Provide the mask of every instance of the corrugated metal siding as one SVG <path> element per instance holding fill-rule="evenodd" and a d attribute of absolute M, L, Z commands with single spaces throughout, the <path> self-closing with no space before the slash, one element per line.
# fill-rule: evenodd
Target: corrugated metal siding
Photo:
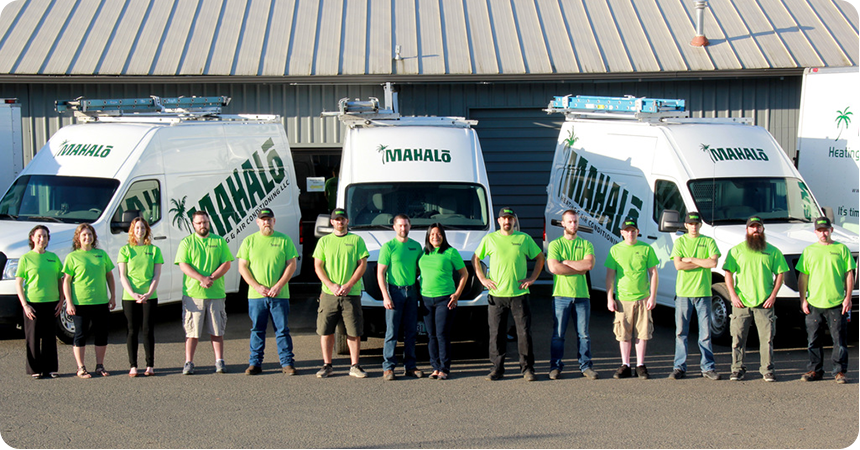
<path fill-rule="evenodd" d="M 131 75 L 148 76 L 205 75 L 313 77 L 391 75 L 422 77 L 452 75 L 480 77 L 491 76 L 581 75 L 607 73 L 657 74 L 667 72 L 783 69 L 858 65 L 858 10 L 843 0 L 712 0 L 706 10 L 704 31 L 712 45 L 700 49 L 689 45 L 695 33 L 694 0 L 117 0 L 17 0 L 4 9 L 0 21 L 0 75 Z M 401 59 L 393 60 L 399 45 Z"/>

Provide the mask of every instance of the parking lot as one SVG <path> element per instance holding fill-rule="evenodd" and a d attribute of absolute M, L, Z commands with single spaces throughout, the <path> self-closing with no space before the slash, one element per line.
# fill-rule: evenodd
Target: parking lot
<path fill-rule="evenodd" d="M 156 377 L 128 378 L 123 317 L 115 314 L 105 366 L 113 376 L 83 380 L 75 378 L 71 347 L 60 345 L 60 379 L 31 380 L 24 372 L 24 344 L 21 331 L 0 330 L 0 434 L 7 445 L 18 448 L 334 448 L 346 447 L 415 448 L 843 448 L 858 438 L 858 364 L 856 325 L 851 341 L 850 385 L 837 385 L 830 376 L 813 384 L 798 381 L 806 366 L 805 333 L 799 321 L 778 320 L 775 383 L 764 383 L 758 373 L 757 343 L 753 342 L 746 362 L 750 372 L 744 382 L 729 382 L 730 347 L 718 344 L 714 349 L 723 381 L 709 381 L 695 374 L 699 359 L 692 341 L 689 365 L 692 376 L 679 381 L 666 379 L 672 369 L 674 329 L 673 310 L 659 306 L 655 313 L 655 331 L 646 362 L 653 379 L 611 379 L 621 359 L 611 331 L 612 318 L 601 301 L 594 301 L 591 325 L 594 361 L 601 378 L 593 381 L 580 377 L 577 370 L 567 370 L 559 381 L 547 379 L 551 320 L 547 285 L 537 287 L 532 297 L 534 339 L 539 379 L 529 384 L 516 375 L 516 342 L 509 343 L 507 377 L 495 383 L 484 379 L 490 368 L 485 349 L 470 341 L 455 342 L 451 380 L 399 379 L 393 382 L 382 381 L 380 338 L 362 342 L 362 365 L 370 375 L 364 381 L 347 376 L 348 358 L 335 359 L 335 377 L 317 380 L 314 375 L 321 363 L 318 337 L 314 333 L 316 306 L 311 287 L 295 289 L 290 318 L 299 374 L 289 378 L 280 373 L 273 335 L 270 331 L 263 375 L 246 377 L 249 320 L 238 299 L 232 299 L 225 342 L 229 374 L 216 375 L 210 345 L 202 341 L 196 357 L 197 375 L 182 377 L 183 339 L 178 305 L 162 305 L 157 330 Z M 575 368 L 575 345 L 568 339 L 566 369 Z M 419 368 L 429 370 L 425 343 L 418 347 Z M 94 351 L 88 347 L 87 365 L 94 368 Z"/>

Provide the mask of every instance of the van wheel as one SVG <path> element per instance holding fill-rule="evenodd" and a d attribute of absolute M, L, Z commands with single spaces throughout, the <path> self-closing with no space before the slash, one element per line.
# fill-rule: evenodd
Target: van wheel
<path fill-rule="evenodd" d="M 347 342 L 347 337 L 342 325 L 338 325 L 335 332 L 334 353 L 338 355 L 349 355 L 349 348 Z"/>
<path fill-rule="evenodd" d="M 713 295 L 712 296 L 712 306 L 710 326 L 712 337 L 712 341 L 728 342 L 730 335 L 729 329 L 730 325 L 731 302 L 729 299 L 728 289 L 725 283 L 717 283 L 712 286 Z"/>
<path fill-rule="evenodd" d="M 75 332 L 75 325 L 72 316 L 68 315 L 64 307 L 59 316 L 56 317 L 57 333 L 58 339 L 63 343 L 68 345 L 72 344 Z"/>

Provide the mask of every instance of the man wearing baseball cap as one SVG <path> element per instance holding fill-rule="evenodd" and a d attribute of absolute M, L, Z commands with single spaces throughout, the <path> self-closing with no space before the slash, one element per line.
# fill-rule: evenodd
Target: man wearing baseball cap
<path fill-rule="evenodd" d="M 658 282 L 657 266 L 659 262 L 651 245 L 637 241 L 639 231 L 636 218 L 626 218 L 622 224 L 621 229 L 623 240 L 611 247 L 604 265 L 606 267 L 607 305 L 609 311 L 615 312 L 614 331 L 616 339 L 619 343 L 622 364 L 613 376 L 616 379 L 629 377 L 633 375 L 630 365 L 630 357 L 631 349 L 635 343 L 637 364 L 634 375 L 645 380 L 650 377 L 645 365 L 646 345 L 653 332 L 653 322 L 651 312 L 655 307 Z"/>
<path fill-rule="evenodd" d="M 239 262 L 239 272 L 249 287 L 248 294 L 248 310 L 252 324 L 251 328 L 249 365 L 244 374 L 256 375 L 262 372 L 267 326 L 270 317 L 275 332 L 279 361 L 284 374 L 293 376 L 296 372 L 294 362 L 293 344 L 288 325 L 288 316 L 290 311 L 288 282 L 296 270 L 298 252 L 290 237 L 274 229 L 276 221 L 273 211 L 267 207 L 257 213 L 256 223 L 260 230 L 248 236 L 242 242 L 237 255 Z"/>
<path fill-rule="evenodd" d="M 815 231 L 818 241 L 805 248 L 796 266 L 800 273 L 798 281 L 802 310 L 806 314 L 805 321 L 807 331 L 809 360 L 808 371 L 800 377 L 804 381 L 813 381 L 823 379 L 823 337 L 822 326 L 826 323 L 833 341 L 832 359 L 832 373 L 837 383 L 843 384 L 847 382 L 848 357 L 847 336 L 848 332 L 847 318 L 852 306 L 852 294 L 856 264 L 847 247 L 843 244 L 832 240 L 832 223 L 827 217 L 819 217 L 814 222 Z"/>
<path fill-rule="evenodd" d="M 506 332 L 508 311 L 511 311 L 517 329 L 519 357 L 521 373 L 526 381 L 535 380 L 533 346 L 530 332 L 531 318 L 529 299 L 529 288 L 537 279 L 544 265 L 544 254 L 531 237 L 525 233 L 513 230 L 517 219 L 512 208 L 505 207 L 500 210 L 497 220 L 500 229 L 485 236 L 481 241 L 473 256 L 472 260 L 476 275 L 484 287 L 490 290 L 488 299 L 489 353 L 493 367 L 487 378 L 491 380 L 497 380 L 503 377 L 507 342 Z M 490 278 L 485 275 L 481 264 L 481 259 L 490 256 Z M 527 259 L 535 259 L 535 265 L 531 275 L 527 277 Z"/>
<path fill-rule="evenodd" d="M 776 381 L 773 363 L 773 338 L 775 334 L 775 316 L 773 307 L 776 300 L 776 295 L 783 283 L 784 273 L 788 271 L 788 265 L 782 253 L 775 247 L 767 243 L 764 231 L 764 223 L 759 216 L 751 216 L 746 223 L 746 239 L 730 250 L 723 266 L 725 273 L 725 281 L 733 304 L 730 325 L 730 333 L 732 337 L 732 371 L 730 380 L 735 381 L 742 380 L 746 372 L 744 361 L 747 338 L 751 322 L 755 320 L 760 346 L 760 371 L 765 381 L 771 382 Z"/>
<path fill-rule="evenodd" d="M 669 378 L 680 379 L 686 375 L 687 368 L 686 361 L 688 352 L 687 339 L 693 311 L 695 309 L 698 320 L 698 344 L 701 355 L 700 367 L 703 377 L 713 380 L 719 380 L 720 376 L 715 370 L 715 364 L 711 341 L 710 325 L 712 304 L 711 277 L 711 269 L 716 268 L 720 253 L 714 240 L 710 237 L 699 234 L 702 222 L 700 214 L 696 212 L 686 213 L 685 226 L 687 232 L 675 241 L 671 255 L 675 267 L 678 272 L 676 283 L 675 316 L 676 328 L 674 368 Z"/>

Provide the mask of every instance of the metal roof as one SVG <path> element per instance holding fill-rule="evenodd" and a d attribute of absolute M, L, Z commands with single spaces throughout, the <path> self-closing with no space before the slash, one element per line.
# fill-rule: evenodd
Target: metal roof
<path fill-rule="evenodd" d="M 288 77 L 315 80 L 337 77 L 403 79 L 450 79 L 490 80 L 499 78 L 534 79 L 593 78 L 597 76 L 663 76 L 689 72 L 743 72 L 858 65 L 858 15 L 856 7 L 843 0 L 710 0 L 704 14 L 704 33 L 711 45 L 703 48 L 689 45 L 696 32 L 694 0 L 20 0 L 10 3 L 0 14 L 0 76 L 203 76 Z"/>

